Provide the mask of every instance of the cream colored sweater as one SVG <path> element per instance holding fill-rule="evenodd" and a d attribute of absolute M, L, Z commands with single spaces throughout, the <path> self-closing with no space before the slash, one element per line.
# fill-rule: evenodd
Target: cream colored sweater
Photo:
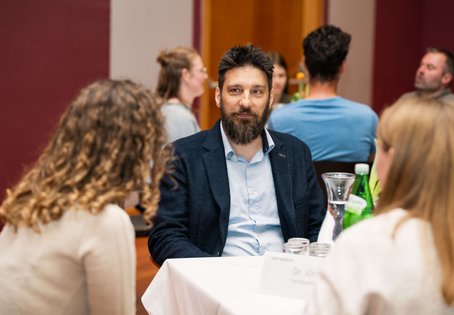
<path fill-rule="evenodd" d="M 94 216 L 86 211 L 66 211 L 61 219 L 42 226 L 42 233 L 38 234 L 31 229 L 21 227 L 16 234 L 8 224 L 0 234 L 0 314 L 34 314 L 39 315 L 74 314 L 119 314 L 124 315 L 135 314 L 135 272 L 136 264 L 134 238 L 134 230 L 127 214 L 119 206 L 109 205 L 100 213 Z"/>
<path fill-rule="evenodd" d="M 420 219 L 411 219 L 400 225 L 394 240 L 391 235 L 396 224 L 405 214 L 405 210 L 397 209 L 390 212 L 362 222 L 343 232 L 338 239 L 334 247 L 322 267 L 315 286 L 315 295 L 307 314 L 384 314 L 388 315 L 415 314 L 454 314 L 454 307 L 449 307 L 445 304 L 441 292 L 441 269 L 435 247 L 430 226 Z"/>

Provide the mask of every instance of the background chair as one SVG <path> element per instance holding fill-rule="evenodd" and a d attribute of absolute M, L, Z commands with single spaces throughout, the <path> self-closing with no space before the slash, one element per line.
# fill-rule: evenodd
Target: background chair
<path fill-rule="evenodd" d="M 151 229 L 152 225 L 147 223 L 143 217 L 142 213 L 146 210 L 139 204 L 137 204 L 134 209 L 131 209 L 130 216 L 131 221 L 134 227 L 136 237 L 140 237 L 144 236 L 148 237 Z"/>

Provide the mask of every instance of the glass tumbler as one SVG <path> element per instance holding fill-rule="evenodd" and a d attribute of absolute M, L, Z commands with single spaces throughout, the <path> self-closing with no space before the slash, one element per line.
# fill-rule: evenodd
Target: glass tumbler
<path fill-rule="evenodd" d="M 310 255 L 312 256 L 321 257 L 325 257 L 329 252 L 331 248 L 331 244 L 315 242 L 310 244 Z"/>
<path fill-rule="evenodd" d="M 301 255 L 305 255 L 308 253 L 309 245 L 310 244 L 306 244 L 296 243 L 295 242 L 291 243 L 288 242 L 283 244 L 283 249 L 284 253 L 294 254 Z"/>
<path fill-rule="evenodd" d="M 288 244 L 292 244 L 295 246 L 301 246 L 303 249 L 301 253 L 300 254 L 310 255 L 309 254 L 309 247 L 310 243 L 309 239 L 305 238 L 296 237 L 292 238 L 289 238 L 287 242 Z"/>

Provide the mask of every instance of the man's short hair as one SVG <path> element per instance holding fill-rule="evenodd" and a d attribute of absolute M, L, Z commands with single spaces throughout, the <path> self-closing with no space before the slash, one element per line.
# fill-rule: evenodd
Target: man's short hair
<path fill-rule="evenodd" d="M 255 47 L 251 45 L 245 46 L 237 46 L 230 49 L 224 54 L 220 61 L 218 69 L 218 82 L 219 88 L 221 91 L 225 80 L 225 76 L 226 72 L 232 69 L 249 65 L 259 69 L 264 72 L 267 78 L 268 84 L 268 89 L 271 90 L 272 83 L 273 69 L 273 63 L 269 57 L 259 48 Z"/>
<path fill-rule="evenodd" d="M 340 68 L 347 56 L 351 39 L 351 35 L 343 31 L 338 27 L 331 25 L 326 25 L 318 28 L 310 33 L 304 38 L 302 46 L 304 53 L 306 67 L 307 67 L 311 80 L 328 81 L 332 81 L 336 79 Z"/>
<path fill-rule="evenodd" d="M 430 47 L 426 49 L 426 53 L 439 53 L 443 54 L 446 58 L 445 67 L 445 72 L 448 73 L 452 74 L 454 77 L 454 57 L 453 53 L 449 50 L 444 48 L 438 48 Z"/>

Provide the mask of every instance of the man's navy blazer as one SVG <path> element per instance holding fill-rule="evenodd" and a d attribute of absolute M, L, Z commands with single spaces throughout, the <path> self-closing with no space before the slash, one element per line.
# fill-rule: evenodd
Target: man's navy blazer
<path fill-rule="evenodd" d="M 174 142 L 175 159 L 172 163 L 173 173 L 169 176 L 164 176 L 161 182 L 161 199 L 148 242 L 150 253 L 155 261 L 161 265 L 167 258 L 221 256 L 226 240 L 229 221 L 230 203 L 229 182 L 223 143 L 220 128 L 219 120 L 211 130 L 201 132 Z M 276 146 L 269 152 L 280 222 L 284 240 L 293 237 L 306 237 L 312 241 L 316 241 L 326 211 L 324 198 L 318 184 L 309 149 L 302 141 L 290 135 L 268 130 Z"/>

